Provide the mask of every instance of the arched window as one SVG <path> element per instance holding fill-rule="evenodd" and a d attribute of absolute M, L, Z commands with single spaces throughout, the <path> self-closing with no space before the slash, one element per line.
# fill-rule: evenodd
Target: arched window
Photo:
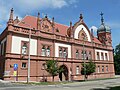
<path fill-rule="evenodd" d="M 84 51 L 82 49 L 81 56 L 83 60 L 84 58 Z"/>
<path fill-rule="evenodd" d="M 87 51 L 84 51 L 84 58 L 88 60 Z"/>
<path fill-rule="evenodd" d="M 79 52 L 80 51 L 76 50 L 76 59 L 79 59 Z"/>
<path fill-rule="evenodd" d="M 79 74 L 80 73 L 79 66 L 76 66 L 76 74 Z"/>
<path fill-rule="evenodd" d="M 63 54 L 63 58 L 66 58 L 67 56 L 67 51 L 68 50 L 64 49 Z"/>
<path fill-rule="evenodd" d="M 88 59 L 92 59 L 92 54 L 90 50 L 89 52 Z"/>
<path fill-rule="evenodd" d="M 46 50 L 46 56 L 50 56 L 50 47 L 48 46 Z"/>
<path fill-rule="evenodd" d="M 62 48 L 60 48 L 59 51 L 59 56 L 62 57 L 63 56 L 62 53 Z"/>
<path fill-rule="evenodd" d="M 41 55 L 44 56 L 45 56 L 46 52 L 45 46 L 42 47 L 42 51 Z"/>
<path fill-rule="evenodd" d="M 23 43 L 22 48 L 22 53 L 23 55 L 27 54 L 27 43 Z"/>

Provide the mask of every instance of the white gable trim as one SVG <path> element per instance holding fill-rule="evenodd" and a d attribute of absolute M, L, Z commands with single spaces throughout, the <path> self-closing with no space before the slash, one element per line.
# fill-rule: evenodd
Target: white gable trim
<path fill-rule="evenodd" d="M 91 40 L 88 30 L 86 29 L 84 25 L 79 25 L 75 30 L 74 34 L 74 38 L 77 39 L 78 39 L 78 35 L 79 33 L 82 29 L 83 27 L 83 29 L 86 34 L 88 38 L 88 41 L 91 42 Z"/>

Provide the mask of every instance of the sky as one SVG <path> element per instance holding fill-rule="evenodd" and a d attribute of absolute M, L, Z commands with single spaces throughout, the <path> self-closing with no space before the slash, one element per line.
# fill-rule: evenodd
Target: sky
<path fill-rule="evenodd" d="M 120 10 L 119 12 L 120 6 L 120 0 L 0 0 L 0 34 L 5 29 L 7 21 L 8 21 L 9 17 L 10 9 L 13 8 L 14 10 L 14 19 L 17 15 L 21 20 L 24 16 L 28 15 L 37 16 L 37 13 L 40 12 L 40 16 L 41 18 L 45 16 L 47 14 L 50 20 L 53 16 L 55 18 L 55 22 L 56 22 L 67 25 L 69 26 L 69 22 L 72 21 L 73 24 L 79 20 L 79 16 L 82 12 L 84 19 L 84 21 L 88 27 L 89 28 L 91 28 L 91 26 L 94 30 L 94 34 L 96 37 L 96 32 L 101 23 L 101 19 L 100 14 L 102 11 L 104 14 L 104 20 L 105 24 L 111 27 L 112 37 L 113 48 L 114 47 L 120 43 L 119 37 L 120 39 Z"/>

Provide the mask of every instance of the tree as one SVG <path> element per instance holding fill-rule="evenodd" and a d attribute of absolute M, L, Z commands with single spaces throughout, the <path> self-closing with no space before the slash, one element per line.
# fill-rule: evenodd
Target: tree
<path fill-rule="evenodd" d="M 115 49 L 114 54 L 114 62 L 115 70 L 115 74 L 120 75 L 120 44 L 118 44 Z"/>
<path fill-rule="evenodd" d="M 96 65 L 94 65 L 96 64 L 91 61 L 93 60 L 91 60 L 87 63 L 82 63 L 81 74 L 84 75 L 85 75 L 85 81 L 88 77 L 88 75 L 90 75 L 95 72 Z"/>
<path fill-rule="evenodd" d="M 58 62 L 55 60 L 47 60 L 46 63 L 46 71 L 52 75 L 52 81 L 54 81 L 54 77 L 58 75 L 59 73 L 63 71 L 63 69 L 58 66 Z"/>

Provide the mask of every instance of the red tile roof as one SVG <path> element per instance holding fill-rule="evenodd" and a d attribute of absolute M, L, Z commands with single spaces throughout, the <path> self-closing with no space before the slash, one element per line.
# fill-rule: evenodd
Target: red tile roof
<path fill-rule="evenodd" d="M 28 28 L 32 28 L 37 29 L 37 17 L 32 16 L 28 16 L 28 15 L 24 17 L 17 25 L 23 27 Z M 60 24 L 55 22 L 55 33 L 59 35 L 66 36 L 67 34 L 67 29 L 70 27 L 62 24 Z M 101 43 L 95 36 L 93 41 L 99 44 L 101 44 Z M 56 32 L 56 29 L 60 30 L 58 31 L 60 32 Z"/>

